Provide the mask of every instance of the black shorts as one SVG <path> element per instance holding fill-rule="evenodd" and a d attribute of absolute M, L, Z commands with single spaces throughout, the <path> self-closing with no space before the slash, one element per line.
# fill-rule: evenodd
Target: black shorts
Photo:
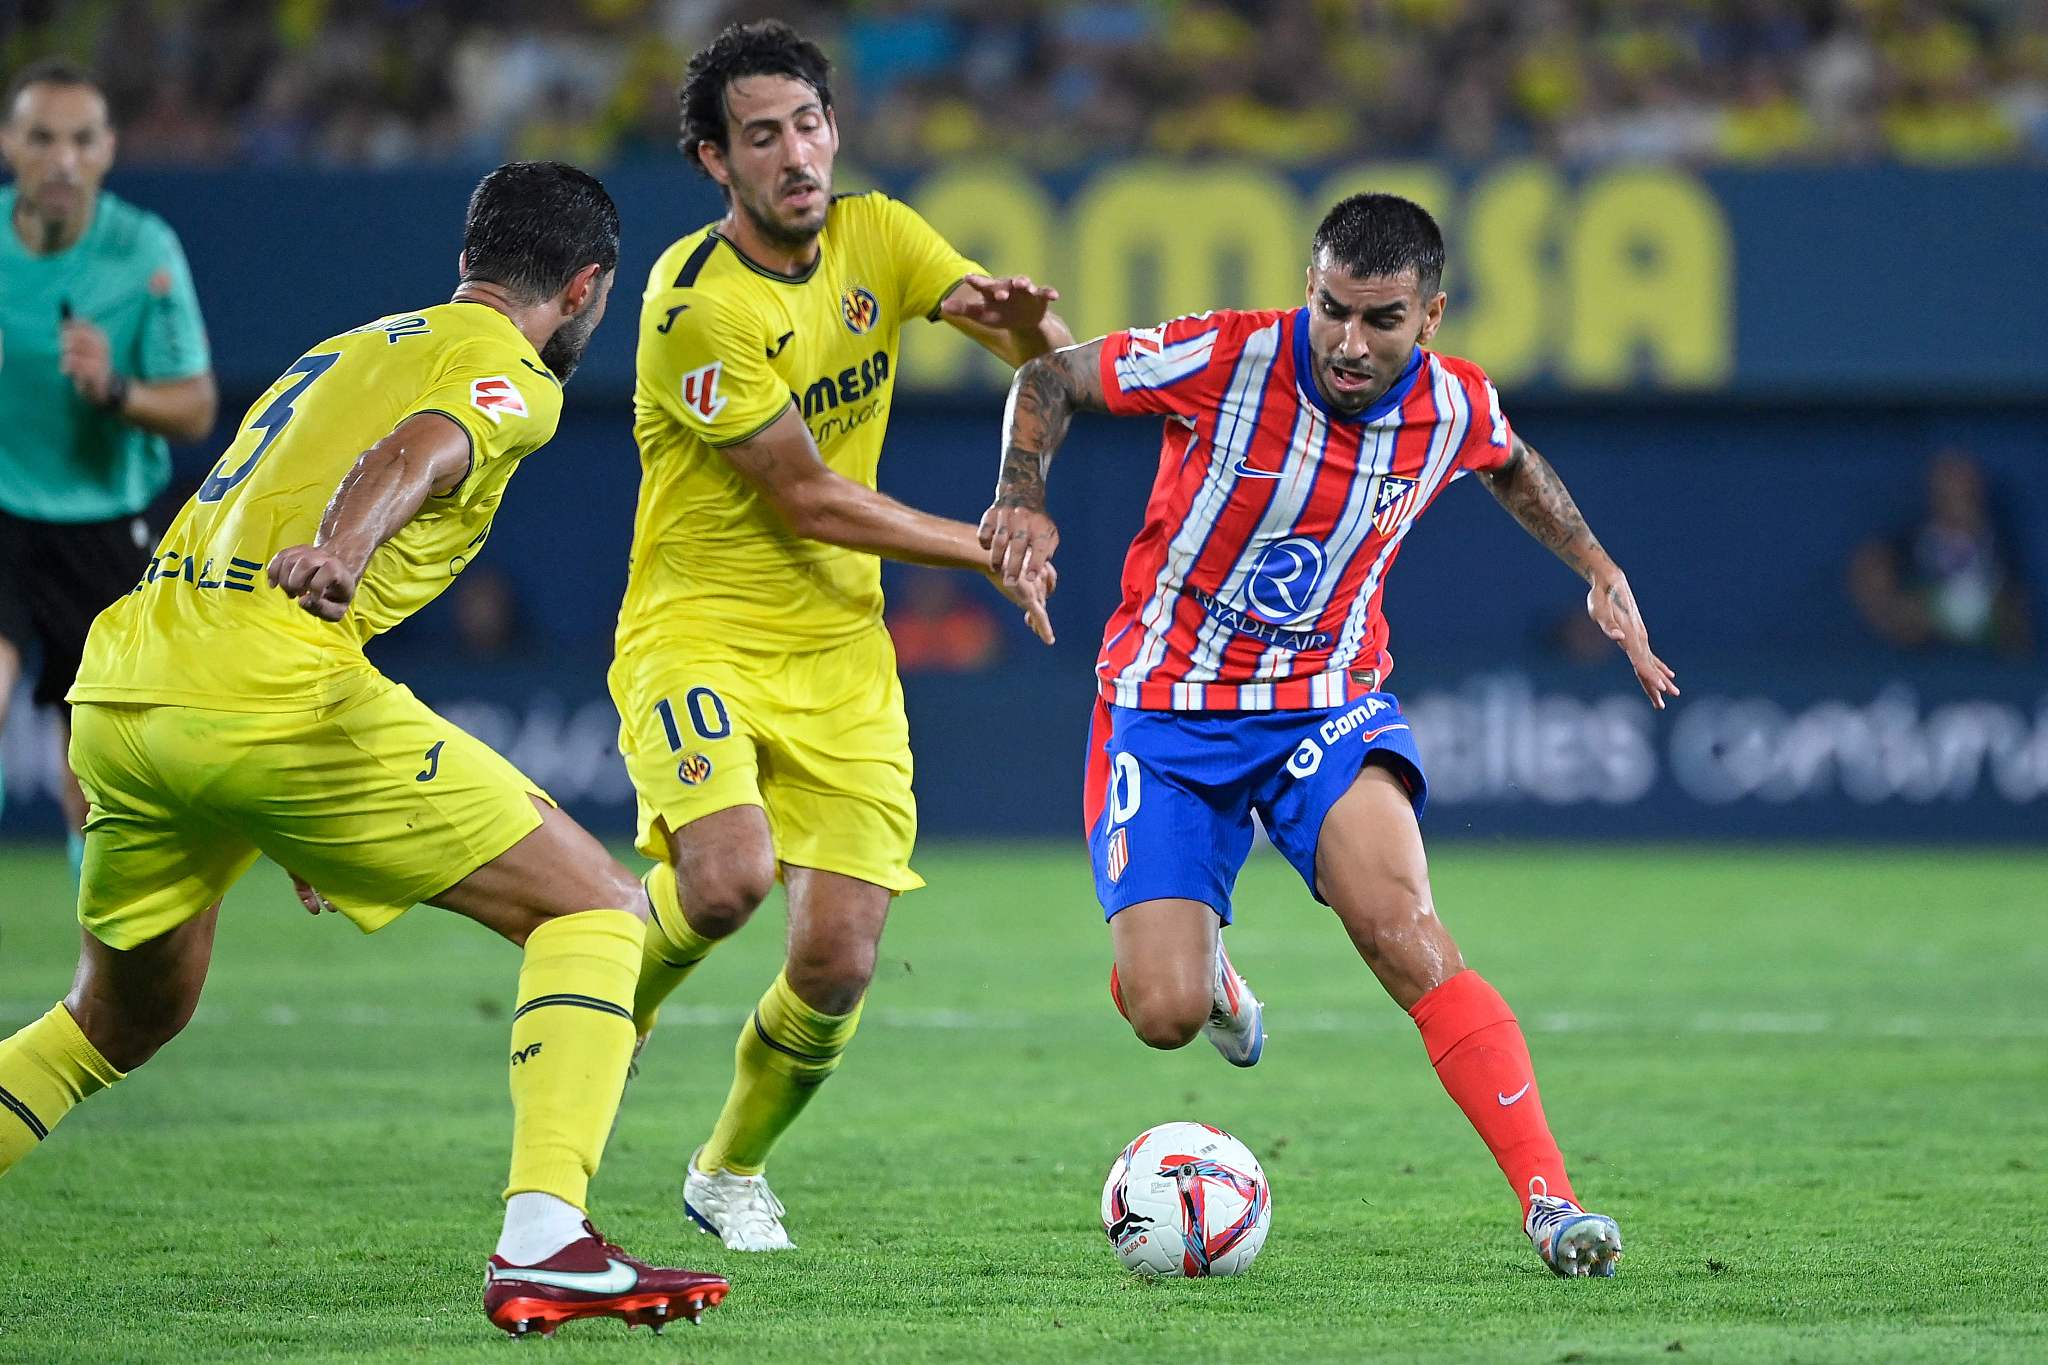
<path fill-rule="evenodd" d="M 33 695 L 37 705 L 59 704 L 75 680 L 87 634 L 97 614 L 136 586 L 148 562 L 156 539 L 146 517 L 140 515 L 99 522 L 50 523 L 18 518 L 0 511 L 0 635 L 25 655 L 32 642 L 40 646 L 41 664 Z"/>

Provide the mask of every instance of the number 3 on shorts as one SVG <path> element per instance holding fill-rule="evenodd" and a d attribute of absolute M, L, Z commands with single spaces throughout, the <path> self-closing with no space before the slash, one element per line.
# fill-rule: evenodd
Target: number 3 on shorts
<path fill-rule="evenodd" d="M 699 686 L 691 689 L 684 696 L 685 710 L 696 735 L 705 740 L 718 740 L 730 736 L 732 729 L 729 714 L 723 700 L 711 688 Z M 665 698 L 656 703 L 654 709 L 663 726 L 666 739 L 672 752 L 680 752 L 684 745 L 675 711 L 670 701 Z"/>

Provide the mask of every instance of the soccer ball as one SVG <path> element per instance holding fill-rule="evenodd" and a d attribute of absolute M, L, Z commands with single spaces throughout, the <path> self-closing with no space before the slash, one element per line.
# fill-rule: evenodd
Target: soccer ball
<path fill-rule="evenodd" d="M 1258 1161 L 1244 1144 L 1219 1128 L 1192 1122 L 1173 1122 L 1146 1130 L 1125 1148 L 1111 1167 L 1102 1194 L 1101 1213 L 1104 1229 L 1118 1257 L 1128 1269 L 1148 1277 L 1192 1277 L 1235 1275 L 1250 1267 L 1265 1242 L 1271 1219 L 1271 1191 Z"/>

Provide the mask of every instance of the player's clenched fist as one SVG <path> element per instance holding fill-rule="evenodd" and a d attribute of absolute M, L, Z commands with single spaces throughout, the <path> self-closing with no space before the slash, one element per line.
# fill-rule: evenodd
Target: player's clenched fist
<path fill-rule="evenodd" d="M 332 551 L 316 545 L 298 545 L 281 550 L 269 562 L 266 572 L 270 584 L 297 599 L 301 607 L 324 620 L 339 621 L 345 614 L 357 588 L 359 573 Z"/>

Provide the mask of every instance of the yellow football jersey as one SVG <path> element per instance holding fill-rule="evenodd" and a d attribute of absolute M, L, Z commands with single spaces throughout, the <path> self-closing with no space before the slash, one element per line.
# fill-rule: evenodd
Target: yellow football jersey
<path fill-rule="evenodd" d="M 284 711 L 324 707 L 377 678 L 362 645 L 438 596 L 481 550 L 507 483 L 521 459 L 554 436 L 561 408 L 560 384 L 507 316 L 485 304 L 453 303 L 383 318 L 318 344 L 285 371 L 249 409 L 233 442 L 166 532 L 141 583 L 95 619 L 69 701 L 174 703 L 230 711 Z M 279 549 L 312 542 L 339 481 L 362 453 L 408 417 L 427 411 L 446 415 L 470 437 L 471 469 L 454 491 L 436 498 L 371 557 L 349 611 L 340 622 L 322 622 L 266 582 L 265 567 Z"/>
<path fill-rule="evenodd" d="M 635 431 L 643 473 L 618 640 L 621 653 L 664 638 L 718 638 L 758 649 L 828 645 L 877 626 L 883 609 L 878 557 L 797 536 L 718 450 L 757 434 L 795 403 L 826 464 L 848 478 L 873 488 L 896 379 L 899 328 L 909 319 L 937 319 L 939 305 L 963 277 L 981 268 L 957 252 L 910 207 L 879 193 L 839 196 L 830 205 L 817 259 L 802 277 L 784 277 L 753 263 L 711 226 L 677 241 L 655 262 L 643 300 L 637 356 Z"/>

